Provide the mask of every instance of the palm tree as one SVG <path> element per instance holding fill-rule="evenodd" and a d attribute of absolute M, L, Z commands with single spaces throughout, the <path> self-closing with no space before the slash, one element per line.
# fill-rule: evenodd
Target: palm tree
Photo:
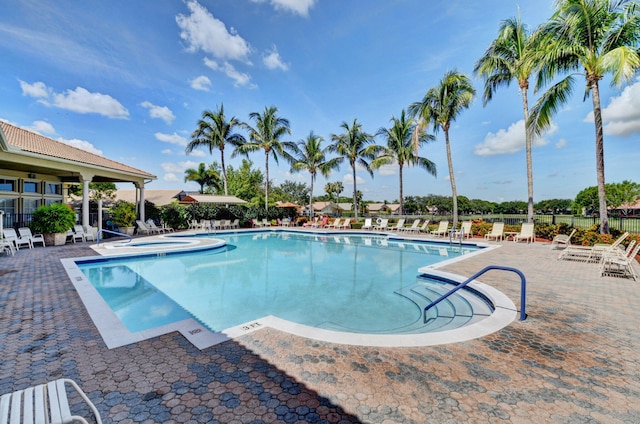
<path fill-rule="evenodd" d="M 291 170 L 295 172 L 303 170 L 307 170 L 311 175 L 309 206 L 309 211 L 310 219 L 313 215 L 313 208 L 312 203 L 314 182 L 319 171 L 323 176 L 327 177 L 331 171 L 338 168 L 340 164 L 340 158 L 327 159 L 326 155 L 328 147 L 322 148 L 321 146 L 324 140 L 321 136 L 317 136 L 311 131 L 309 135 L 304 139 L 295 144 L 292 150 L 292 161 Z"/>
<path fill-rule="evenodd" d="M 262 114 L 255 112 L 250 113 L 249 118 L 257 123 L 254 128 L 248 124 L 243 124 L 249 133 L 249 141 L 239 144 L 234 151 L 233 155 L 240 154 L 248 155 L 249 152 L 253 152 L 259 150 L 264 150 L 265 156 L 265 174 L 266 178 L 265 187 L 265 211 L 268 211 L 269 175 L 269 159 L 271 155 L 278 164 L 278 156 L 283 154 L 286 156 L 285 148 L 290 147 L 295 143 L 280 141 L 285 134 L 290 134 L 289 120 L 278 116 L 278 108 L 274 106 L 265 107 Z"/>
<path fill-rule="evenodd" d="M 195 148 L 203 146 L 209 149 L 211 155 L 215 147 L 220 151 L 221 159 L 222 178 L 224 189 L 224 194 L 228 196 L 228 184 L 226 170 L 224 150 L 227 143 L 236 146 L 245 142 L 244 136 L 234 132 L 234 128 L 241 125 L 241 122 L 232 116 L 227 122 L 224 112 L 224 107 L 222 103 L 218 110 L 214 112 L 207 110 L 203 111 L 202 118 L 198 121 L 197 128 L 191 135 L 192 140 L 185 146 L 185 153 L 191 153 Z"/>
<path fill-rule="evenodd" d="M 432 126 L 435 133 L 441 128 L 445 135 L 445 139 L 449 174 L 452 190 L 453 212 L 453 226 L 457 225 L 458 218 L 457 195 L 451 152 L 449 132 L 451 124 L 463 110 L 469 107 L 475 95 L 475 90 L 468 76 L 453 70 L 446 73 L 437 86 L 430 88 L 421 101 L 413 103 L 409 108 L 410 115 L 418 118 L 418 124 L 414 132 L 414 143 L 418 142 L 419 136 L 426 126 Z"/>
<path fill-rule="evenodd" d="M 623 82 L 629 82 L 640 67 L 640 54 L 637 49 L 640 38 L 640 10 L 637 1 L 617 0 L 557 0 L 556 11 L 547 23 L 542 25 L 534 36 L 540 37 L 543 44 L 542 66 L 540 71 L 536 88 L 539 89 L 561 72 L 571 73 L 548 89 L 531 110 L 530 129 L 538 134 L 548 128 L 553 114 L 568 100 L 573 88 L 575 75 L 582 75 L 586 80 L 585 100 L 590 94 L 592 98 L 595 129 L 596 165 L 600 220 L 600 233 L 605 234 L 609 233 L 605 187 L 604 154 L 604 144 L 599 82 L 606 74 L 612 74 L 612 83 L 621 86 Z"/>
<path fill-rule="evenodd" d="M 529 118 L 529 103 L 528 99 L 529 79 L 536 67 L 536 57 L 537 51 L 526 25 L 522 23 L 519 16 L 515 18 L 509 18 L 501 23 L 497 38 L 491 42 L 484 55 L 475 64 L 474 72 L 485 79 L 483 102 L 484 107 L 492 98 L 493 94 L 499 87 L 504 86 L 508 87 L 513 80 L 517 81 L 522 98 L 524 118 L 525 124 Z M 525 130 L 525 148 L 527 172 L 528 206 L 527 222 L 533 222 L 534 207 L 533 194 L 532 145 L 532 133 Z"/>
<path fill-rule="evenodd" d="M 328 151 L 340 155 L 340 162 L 347 158 L 352 169 L 353 181 L 353 198 L 355 217 L 357 221 L 358 218 L 358 203 L 356 179 L 356 165 L 360 165 L 363 168 L 373 177 L 373 171 L 369 161 L 373 161 L 381 151 L 383 147 L 374 144 L 373 136 L 363 131 L 361 124 L 355 118 L 351 126 L 346 122 L 342 122 L 341 127 L 345 131 L 341 134 L 332 134 L 331 138 L 333 143 L 329 146 Z"/>
<path fill-rule="evenodd" d="M 431 175 L 435 176 L 437 175 L 435 163 L 426 158 L 418 156 L 416 146 L 418 147 L 434 139 L 433 135 L 422 132 L 418 135 L 417 145 L 413 140 L 413 135 L 416 124 L 414 120 L 405 116 L 405 111 L 403 108 L 400 118 L 391 117 L 392 126 L 388 128 L 382 127 L 378 130 L 377 135 L 382 136 L 386 139 L 387 145 L 383 154 L 374 160 L 372 165 L 375 167 L 385 164 L 396 162 L 399 168 L 399 200 L 400 202 L 399 213 L 403 215 L 403 169 L 405 165 L 409 166 L 416 165 L 425 170 Z"/>
<path fill-rule="evenodd" d="M 184 182 L 191 181 L 198 183 L 200 187 L 199 193 L 203 195 L 205 186 L 210 186 L 215 188 L 219 188 L 220 182 L 220 177 L 218 173 L 213 165 L 210 165 L 207 169 L 205 163 L 200 163 L 197 169 L 192 168 L 185 170 Z"/>
<path fill-rule="evenodd" d="M 324 191 L 329 195 L 330 199 L 332 198 L 335 193 L 335 197 L 336 203 L 339 203 L 339 197 L 342 192 L 344 189 L 343 183 L 340 181 L 336 181 L 338 182 L 328 182 L 325 186 Z"/>

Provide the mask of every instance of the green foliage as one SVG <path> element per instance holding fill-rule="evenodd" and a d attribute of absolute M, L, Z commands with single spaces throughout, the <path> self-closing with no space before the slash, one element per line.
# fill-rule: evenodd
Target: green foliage
<path fill-rule="evenodd" d="M 163 221 L 171 227 L 175 229 L 179 229 L 188 228 L 188 224 L 191 218 L 189 212 L 185 206 L 181 205 L 176 202 L 171 202 L 173 203 L 163 206 L 160 210 L 160 214 Z"/>
<path fill-rule="evenodd" d="M 607 206 L 617 208 L 624 204 L 633 204 L 640 196 L 640 184 L 627 180 L 620 183 L 611 183 L 605 184 L 605 193 L 607 201 Z M 583 208 L 587 215 L 597 214 L 599 210 L 599 199 L 597 186 L 591 186 L 582 190 L 577 194 L 573 204 L 573 212 L 576 214 L 582 214 Z M 626 214 L 626 210 L 623 210 L 623 214 Z"/>
<path fill-rule="evenodd" d="M 34 232 L 45 234 L 62 233 L 66 232 L 74 226 L 76 217 L 74 212 L 67 204 L 55 203 L 47 206 L 42 206 L 35 210 L 32 216 L 30 227 Z"/>
<path fill-rule="evenodd" d="M 534 208 L 538 211 L 544 213 L 552 213 L 557 214 L 569 212 L 571 209 L 573 201 L 570 199 L 550 199 L 546 200 L 543 200 L 535 204 Z"/>
<path fill-rule="evenodd" d="M 272 200 L 279 200 L 285 202 L 292 202 L 301 205 L 308 204 L 309 200 L 310 187 L 305 183 L 286 180 L 279 186 L 272 189 Z"/>
<path fill-rule="evenodd" d="M 264 181 L 264 174 L 258 169 L 253 169 L 253 161 L 244 158 L 239 168 L 235 169 L 231 165 L 227 167 L 228 193 L 246 201 L 250 201 L 260 195 Z"/>
<path fill-rule="evenodd" d="M 117 201 L 110 209 L 110 214 L 111 212 L 113 223 L 120 227 L 132 227 L 136 219 L 137 215 L 136 211 L 136 207 L 134 203 L 123 201 Z"/>

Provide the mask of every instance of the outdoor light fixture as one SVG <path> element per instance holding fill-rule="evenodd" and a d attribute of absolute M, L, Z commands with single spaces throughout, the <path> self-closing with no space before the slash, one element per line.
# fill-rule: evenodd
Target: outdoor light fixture
<path fill-rule="evenodd" d="M 36 174 L 32 173 L 29 173 L 28 176 L 28 178 L 33 179 L 37 178 L 36 177 Z"/>

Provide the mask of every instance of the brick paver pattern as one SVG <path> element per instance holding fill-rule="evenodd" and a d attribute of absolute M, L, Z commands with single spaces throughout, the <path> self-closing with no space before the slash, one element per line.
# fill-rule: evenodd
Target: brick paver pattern
<path fill-rule="evenodd" d="M 599 277 L 598 265 L 556 260 L 558 252 L 543 242 L 531 245 L 502 242 L 502 247 L 445 267 L 447 271 L 469 276 L 488 264 L 515 267 L 526 273 L 528 288 L 527 321 L 517 321 L 489 336 L 462 343 L 420 348 L 382 348 L 329 344 L 266 328 L 200 352 L 177 332 L 112 350 L 107 349 L 60 263 L 59 258 L 95 255 L 86 244 L 20 250 L 14 257 L 0 256 L 0 395 L 64 376 L 76 380 L 97 406 L 105 423 L 358 423 L 454 423 L 458 422 L 571 423 L 640 423 L 640 283 L 627 278 Z M 480 279 L 502 291 L 520 307 L 519 280 L 515 274 L 492 271 Z M 89 418 L 91 413 L 78 398 L 71 396 L 72 410 Z"/>

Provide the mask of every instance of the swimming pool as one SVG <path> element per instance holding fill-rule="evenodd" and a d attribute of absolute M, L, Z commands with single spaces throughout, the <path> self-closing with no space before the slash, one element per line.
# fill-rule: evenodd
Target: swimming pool
<path fill-rule="evenodd" d="M 431 300 L 450 288 L 445 279 L 428 279 L 417 275 L 417 268 L 477 252 L 479 248 L 474 245 L 451 246 L 447 243 L 429 243 L 370 235 L 338 234 L 306 234 L 284 231 L 220 234 L 215 237 L 226 242 L 226 247 L 192 253 L 144 257 L 76 260 L 78 267 L 131 332 L 142 331 L 192 316 L 213 331 L 220 331 L 270 316 L 306 327 L 367 335 L 412 334 L 448 329 L 477 320 L 492 313 L 492 307 L 485 297 L 464 295 L 455 298 L 443 308 L 450 315 L 452 309 L 459 312 L 454 324 L 422 324 L 422 309 Z"/>

